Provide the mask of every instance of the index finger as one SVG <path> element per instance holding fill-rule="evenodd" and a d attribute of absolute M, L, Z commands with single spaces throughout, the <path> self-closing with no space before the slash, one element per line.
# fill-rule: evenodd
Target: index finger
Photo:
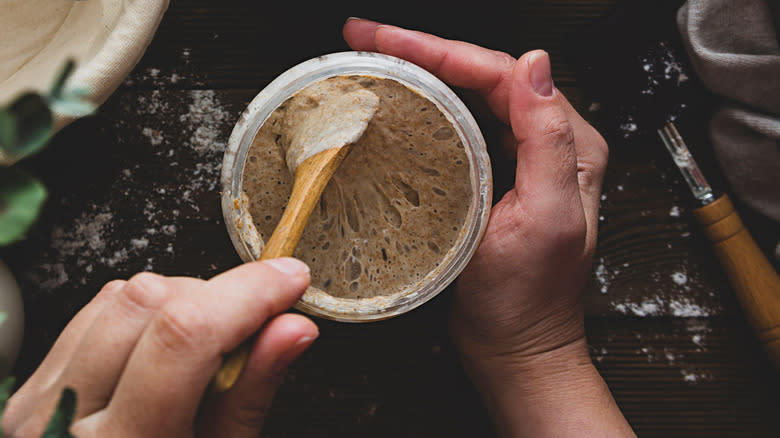
<path fill-rule="evenodd" d="M 243 340 L 261 328 L 268 319 L 292 306 L 304 292 L 309 283 L 309 270 L 302 262 L 289 258 L 282 258 L 244 264 L 210 280 L 201 288 L 188 296 L 173 300 L 165 305 L 147 327 L 131 356 L 110 403 L 106 420 L 135 436 L 184 436 L 188 431 L 182 428 L 191 427 L 203 392 L 219 366 L 222 354 L 234 348 Z"/>
<path fill-rule="evenodd" d="M 503 123 L 509 124 L 508 99 L 513 66 L 516 60 L 507 53 L 483 48 L 476 45 L 460 41 L 448 40 L 425 33 L 382 24 L 373 21 L 355 18 L 351 18 L 344 24 L 343 33 L 346 42 L 355 50 L 375 51 L 400 58 L 421 66 L 444 81 L 454 86 L 475 90 L 483 95 L 491 109 Z"/>

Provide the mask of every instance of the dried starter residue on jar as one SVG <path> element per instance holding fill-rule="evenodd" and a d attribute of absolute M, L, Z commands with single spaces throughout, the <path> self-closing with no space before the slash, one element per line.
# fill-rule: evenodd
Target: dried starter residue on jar
<path fill-rule="evenodd" d="M 249 212 L 262 239 L 269 237 L 279 220 L 291 190 L 292 178 L 284 161 L 284 151 L 289 147 L 291 120 L 316 107 L 323 97 L 368 88 L 380 98 L 379 108 L 361 139 L 355 144 L 324 192 L 318 208 L 313 213 L 294 255 L 309 264 L 312 271 L 312 286 L 339 298 L 366 298 L 392 295 L 402 291 L 410 291 L 441 264 L 458 239 L 467 216 L 472 198 L 469 162 L 461 141 L 451 123 L 435 104 L 396 81 L 364 76 L 339 76 L 315 83 L 295 95 L 278 108 L 263 125 L 250 148 L 242 183 L 249 202 Z"/>

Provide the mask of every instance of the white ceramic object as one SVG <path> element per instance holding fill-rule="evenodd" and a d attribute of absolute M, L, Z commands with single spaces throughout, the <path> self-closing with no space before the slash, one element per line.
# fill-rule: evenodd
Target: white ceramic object
<path fill-rule="evenodd" d="M 4 377 L 12 367 L 17 357 L 22 341 L 24 329 L 24 318 L 23 303 L 21 297 L 20 290 L 12 274 L 6 265 L 0 260 L 0 313 L 5 314 L 5 319 L 0 325 L 0 378 Z"/>
<path fill-rule="evenodd" d="M 0 105 L 24 90 L 44 91 L 49 89 L 55 76 L 68 58 L 74 59 L 78 65 L 67 85 L 86 89 L 88 99 L 97 104 L 102 104 L 120 84 L 141 58 L 152 38 L 168 6 L 169 0 L 2 0 L 0 19 Z M 55 125 L 58 130 L 73 120 L 61 114 L 55 114 Z"/>

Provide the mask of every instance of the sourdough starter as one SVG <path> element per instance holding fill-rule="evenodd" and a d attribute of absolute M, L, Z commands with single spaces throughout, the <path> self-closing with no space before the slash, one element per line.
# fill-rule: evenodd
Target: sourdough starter
<path fill-rule="evenodd" d="M 242 184 L 252 222 L 263 241 L 270 236 L 278 222 L 291 192 L 293 179 L 284 158 L 290 143 L 290 133 L 295 125 L 324 98 L 362 88 L 370 89 L 380 100 L 378 110 L 360 140 L 354 145 L 326 188 L 309 221 L 294 255 L 309 265 L 312 273 L 312 286 L 338 298 L 357 299 L 391 295 L 415 289 L 428 273 L 438 268 L 459 237 L 470 207 L 472 195 L 469 162 L 461 141 L 449 120 L 432 102 L 394 80 L 363 76 L 337 76 L 312 84 L 289 99 L 271 114 L 257 134 L 248 153 Z"/>

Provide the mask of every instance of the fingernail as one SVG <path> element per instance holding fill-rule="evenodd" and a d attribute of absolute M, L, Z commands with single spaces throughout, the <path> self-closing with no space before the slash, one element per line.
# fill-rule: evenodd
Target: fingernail
<path fill-rule="evenodd" d="M 528 63 L 530 72 L 529 74 L 531 85 L 536 94 L 542 97 L 549 97 L 553 95 L 553 81 L 551 75 L 551 69 L 549 55 L 543 51 L 537 51 L 530 55 Z"/>
<path fill-rule="evenodd" d="M 297 359 L 313 342 L 316 338 L 316 336 L 306 336 L 301 338 L 289 349 L 278 358 L 271 369 L 271 374 L 277 375 L 283 373 L 295 359 Z"/>
<path fill-rule="evenodd" d="M 304 263 L 292 257 L 284 257 L 282 258 L 271 259 L 263 262 L 273 267 L 284 274 L 292 276 L 303 275 L 301 274 L 309 275 L 310 273 L 309 267 Z"/>
<path fill-rule="evenodd" d="M 362 19 L 358 17 L 351 16 L 346 19 L 346 22 L 348 22 L 356 20 L 362 20 Z"/>

